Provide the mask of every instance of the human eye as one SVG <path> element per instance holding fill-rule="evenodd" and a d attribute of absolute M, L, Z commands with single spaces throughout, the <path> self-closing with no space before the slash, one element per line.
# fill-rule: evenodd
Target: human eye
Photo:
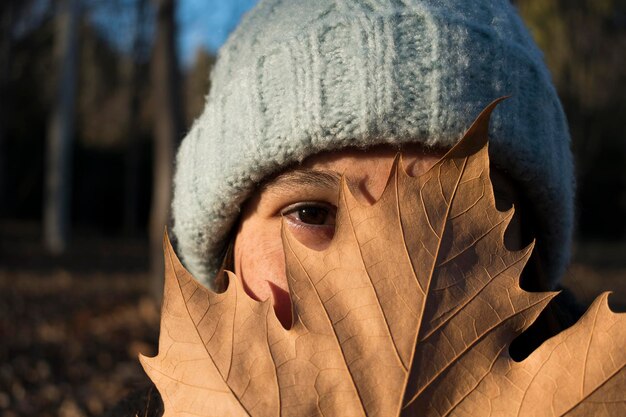
<path fill-rule="evenodd" d="M 323 202 L 300 202 L 288 206 L 281 210 L 281 214 L 286 221 L 285 226 L 289 228 L 294 237 L 309 248 L 317 250 L 322 250 L 328 247 L 335 233 L 336 209 L 334 205 Z"/>
<path fill-rule="evenodd" d="M 281 211 L 281 215 L 289 221 L 304 227 L 330 227 L 334 228 L 335 224 L 336 208 L 335 206 L 328 203 L 320 202 L 300 202 L 291 205 L 285 208 Z"/>

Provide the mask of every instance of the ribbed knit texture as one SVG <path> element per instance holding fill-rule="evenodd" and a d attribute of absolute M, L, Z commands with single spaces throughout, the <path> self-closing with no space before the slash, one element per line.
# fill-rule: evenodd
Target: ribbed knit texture
<path fill-rule="evenodd" d="M 563 111 L 540 53 L 515 11 L 506 0 L 263 0 L 244 19 L 221 50 L 212 75 L 212 85 L 204 111 L 183 142 L 178 154 L 173 204 L 174 230 L 183 262 L 196 277 L 209 284 L 221 261 L 217 255 L 246 198 L 263 178 L 315 153 L 352 146 L 365 147 L 376 144 L 418 142 L 428 146 L 452 146 L 486 105 L 503 94 L 513 97 L 499 105 L 492 118 L 490 153 L 494 164 L 509 173 L 528 196 L 539 221 L 537 248 L 550 263 L 544 266 L 552 285 L 558 281 L 569 259 L 573 217 L 573 175 L 568 131 Z"/>

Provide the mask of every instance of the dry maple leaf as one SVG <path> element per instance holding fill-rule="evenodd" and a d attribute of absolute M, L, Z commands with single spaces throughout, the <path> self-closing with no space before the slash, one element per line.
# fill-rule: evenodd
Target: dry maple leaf
<path fill-rule="evenodd" d="M 626 416 L 626 315 L 612 313 L 603 294 L 576 325 L 552 338 L 521 362 L 512 361 L 507 350 L 512 340 L 529 326 L 556 293 L 530 293 L 519 288 L 518 279 L 533 247 L 511 252 L 503 244 L 504 232 L 514 211 L 498 212 L 490 182 L 487 143 L 488 120 L 497 100 L 484 110 L 462 140 L 428 172 L 416 178 L 408 176 L 397 159 L 383 195 L 373 206 L 359 204 L 343 182 L 338 204 L 336 233 L 329 248 L 323 251 L 310 250 L 282 228 L 293 317 L 293 328 L 284 330 L 269 303 L 252 300 L 232 273 L 227 290 L 219 295 L 203 287 L 183 268 L 165 236 L 166 277 L 159 352 L 155 358 L 141 358 L 142 364 L 162 396 L 167 416 L 526 416 L 595 415 Z"/>

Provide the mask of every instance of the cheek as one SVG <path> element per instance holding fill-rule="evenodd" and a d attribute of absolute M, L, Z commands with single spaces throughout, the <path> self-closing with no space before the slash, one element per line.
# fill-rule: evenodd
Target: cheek
<path fill-rule="evenodd" d="M 254 225 L 243 225 L 236 237 L 234 252 L 235 262 L 235 273 L 239 276 L 250 295 L 259 300 L 264 300 L 268 298 L 272 298 L 276 288 L 288 291 L 285 269 L 284 254 L 280 231 L 280 221 L 276 224 L 268 224 L 263 227 L 253 227 Z"/>

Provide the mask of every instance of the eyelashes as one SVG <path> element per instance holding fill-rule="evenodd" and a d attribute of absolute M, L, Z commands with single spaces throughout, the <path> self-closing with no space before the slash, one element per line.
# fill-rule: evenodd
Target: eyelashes
<path fill-rule="evenodd" d="M 336 207 L 331 204 L 323 202 L 299 202 L 286 207 L 281 211 L 281 215 L 286 218 L 291 222 L 295 223 L 303 227 L 331 227 L 334 229 L 336 217 Z"/>
<path fill-rule="evenodd" d="M 311 249 L 318 250 L 323 250 L 329 246 L 334 236 L 335 230 L 336 213 L 337 209 L 334 205 L 324 202 L 299 202 L 286 207 L 281 211 L 281 215 L 286 219 L 286 226 L 290 228 L 294 237 L 303 244 Z"/>

